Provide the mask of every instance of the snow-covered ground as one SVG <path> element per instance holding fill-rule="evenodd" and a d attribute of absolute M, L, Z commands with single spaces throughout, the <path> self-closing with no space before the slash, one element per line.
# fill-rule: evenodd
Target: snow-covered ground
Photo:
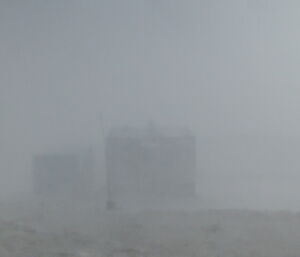
<path fill-rule="evenodd" d="M 148 212 L 131 214 L 111 213 L 99 217 L 99 220 L 93 222 L 94 226 L 81 233 L 80 229 L 76 229 L 76 223 L 73 227 L 63 228 L 55 232 L 39 231 L 37 224 L 25 224 L 18 221 L 0 221 L 0 257 L 53 256 L 102 256 L 116 257 L 187 256 L 211 257 L 218 256 L 231 257 L 235 256 L 272 257 L 295 257 L 300 255 L 300 215 L 296 213 L 280 212 L 265 212 L 222 210 L 223 211 L 179 212 Z"/>

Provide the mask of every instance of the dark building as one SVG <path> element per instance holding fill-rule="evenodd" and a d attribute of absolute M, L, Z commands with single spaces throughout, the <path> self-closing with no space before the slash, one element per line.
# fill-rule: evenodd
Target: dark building
<path fill-rule="evenodd" d="M 92 150 L 77 151 L 58 153 L 48 153 L 35 156 L 33 160 L 34 182 L 34 194 L 42 199 L 59 199 L 65 198 L 67 199 L 74 198 L 78 199 L 86 196 L 90 193 L 94 172 L 94 159 Z"/>
<path fill-rule="evenodd" d="M 152 127 L 142 130 L 127 128 L 113 129 L 106 140 L 106 156 L 107 176 L 108 198 L 108 207 L 127 206 L 130 202 L 147 206 L 156 205 L 162 203 L 186 201 L 196 196 L 196 141 L 194 136 L 190 133 L 186 131 L 166 131 L 158 130 Z"/>

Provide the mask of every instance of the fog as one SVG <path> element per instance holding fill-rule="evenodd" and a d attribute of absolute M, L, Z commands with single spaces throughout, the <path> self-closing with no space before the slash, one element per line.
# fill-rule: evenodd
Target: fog
<path fill-rule="evenodd" d="M 176 257 L 299 256 L 300 216 L 299 190 L 300 170 L 300 123 L 299 114 L 300 76 L 298 70 L 300 55 L 299 17 L 300 5 L 296 0 L 96 0 L 74 1 L 1 0 L 0 5 L 0 256 L 99 257 Z"/>
<path fill-rule="evenodd" d="M 0 47 L 1 61 L 0 90 L 1 130 L 0 135 L 1 199 L 7 200 L 32 191 L 32 155 L 71 145 L 95 145 L 101 153 L 104 137 L 111 127 L 127 125 L 140 127 L 151 120 L 163 126 L 190 128 L 197 138 L 197 193 L 204 206 L 228 208 L 279 209 L 300 209 L 296 199 L 300 193 L 298 188 L 300 143 L 299 100 L 299 37 L 298 32 L 300 4 L 295 1 L 242 0 L 218 1 L 147 0 L 55 1 L 16 1 L 2 1 L 0 5 Z M 99 182 L 104 187 L 105 170 L 99 169 Z"/>

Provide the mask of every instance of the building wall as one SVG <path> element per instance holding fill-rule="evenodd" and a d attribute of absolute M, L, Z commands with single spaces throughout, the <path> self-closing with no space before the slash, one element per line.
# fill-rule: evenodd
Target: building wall
<path fill-rule="evenodd" d="M 43 154 L 35 156 L 33 160 L 34 184 L 34 194 L 44 199 L 49 198 L 77 198 L 86 196 L 91 188 L 93 177 L 93 158 L 91 153 L 87 152 L 88 153 L 65 153 Z"/>
<path fill-rule="evenodd" d="M 108 186 L 108 196 L 111 202 L 123 202 L 130 201 L 145 202 L 182 199 L 195 197 L 196 191 L 196 150 L 195 139 L 193 136 L 165 137 L 125 137 L 111 136 L 107 138 L 106 147 L 106 158 Z"/>

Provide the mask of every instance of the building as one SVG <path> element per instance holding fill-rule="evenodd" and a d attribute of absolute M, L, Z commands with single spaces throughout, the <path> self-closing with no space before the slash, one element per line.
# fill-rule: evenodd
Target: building
<path fill-rule="evenodd" d="M 33 159 L 33 182 L 34 192 L 36 196 L 43 200 L 52 199 L 78 199 L 87 197 L 90 193 L 92 186 L 94 171 L 94 158 L 92 150 L 82 150 L 78 151 L 69 151 L 53 153 L 48 153 L 36 155 Z"/>
<path fill-rule="evenodd" d="M 113 129 L 106 139 L 106 157 L 108 200 L 108 207 L 120 208 L 134 204 L 147 207 L 165 205 L 172 202 L 178 204 L 196 196 L 196 141 L 194 136 L 188 131 L 171 131 L 159 130 L 151 126 L 145 129 L 123 128 Z"/>

